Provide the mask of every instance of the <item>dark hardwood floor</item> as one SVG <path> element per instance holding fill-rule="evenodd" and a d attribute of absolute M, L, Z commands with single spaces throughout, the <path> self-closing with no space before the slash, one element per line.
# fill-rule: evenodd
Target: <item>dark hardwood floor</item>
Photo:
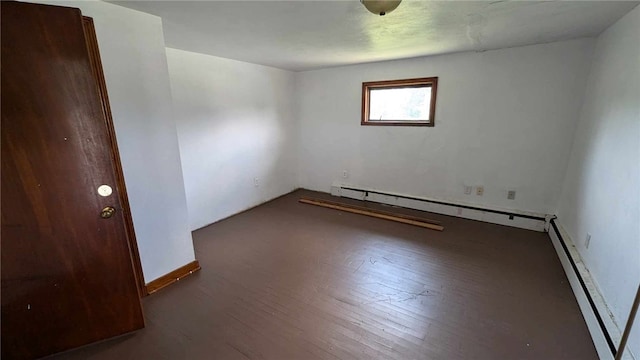
<path fill-rule="evenodd" d="M 441 221 L 446 228 L 443 232 L 297 203 L 299 196 L 329 197 L 318 193 L 298 191 L 195 232 L 196 256 L 202 267 L 201 271 L 143 300 L 147 328 L 136 333 L 59 355 L 54 359 L 598 359 L 575 299 L 547 234 L 432 214 L 425 216 Z M 407 214 L 420 213 L 404 209 Z"/>

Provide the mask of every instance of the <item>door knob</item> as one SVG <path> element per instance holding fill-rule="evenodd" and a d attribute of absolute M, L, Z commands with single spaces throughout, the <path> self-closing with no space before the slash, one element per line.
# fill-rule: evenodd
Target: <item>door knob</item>
<path fill-rule="evenodd" d="M 107 206 L 101 210 L 100 217 L 104 219 L 106 219 L 111 218 L 116 211 L 116 209 L 115 208 L 111 206 Z"/>

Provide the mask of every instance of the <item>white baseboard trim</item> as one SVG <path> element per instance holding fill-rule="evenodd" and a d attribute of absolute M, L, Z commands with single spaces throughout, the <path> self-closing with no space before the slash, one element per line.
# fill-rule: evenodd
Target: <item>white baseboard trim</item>
<path fill-rule="evenodd" d="M 330 193 L 334 196 L 343 197 L 374 202 L 435 213 L 474 220 L 509 226 L 543 232 L 547 230 L 551 217 L 550 215 L 510 210 L 482 207 L 474 205 L 439 200 L 381 191 L 373 189 L 361 188 L 343 185 L 333 185 Z"/>
<path fill-rule="evenodd" d="M 552 219 L 549 234 L 566 274 L 586 323 L 599 357 L 604 360 L 614 359 L 621 336 L 621 332 L 614 319 L 604 299 L 598 290 L 588 270 L 585 266 L 572 240 L 556 220 Z M 623 352 L 622 360 L 635 360 L 634 356 L 628 349 Z"/>

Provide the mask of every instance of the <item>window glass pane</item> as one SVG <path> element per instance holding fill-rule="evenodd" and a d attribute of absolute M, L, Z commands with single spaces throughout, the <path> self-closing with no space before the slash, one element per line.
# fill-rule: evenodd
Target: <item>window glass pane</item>
<path fill-rule="evenodd" d="M 431 86 L 426 87 L 412 87 L 389 89 L 371 89 L 369 103 L 369 121 L 429 121 L 429 114 L 431 95 Z"/>

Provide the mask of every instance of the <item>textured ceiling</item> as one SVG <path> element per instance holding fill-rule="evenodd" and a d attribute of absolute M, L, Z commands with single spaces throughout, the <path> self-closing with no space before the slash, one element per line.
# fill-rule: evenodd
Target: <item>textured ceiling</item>
<path fill-rule="evenodd" d="M 356 0 L 344 1 L 109 1 L 116 4 L 162 17 L 166 44 L 170 47 L 296 71 L 358 63 L 406 58 L 472 50 L 478 51 L 549 42 L 597 35 L 636 6 L 639 2 L 593 1 L 551 1 L 547 2 L 517 1 L 420 1 L 404 0 L 396 10 L 382 17 L 370 13 Z"/>

